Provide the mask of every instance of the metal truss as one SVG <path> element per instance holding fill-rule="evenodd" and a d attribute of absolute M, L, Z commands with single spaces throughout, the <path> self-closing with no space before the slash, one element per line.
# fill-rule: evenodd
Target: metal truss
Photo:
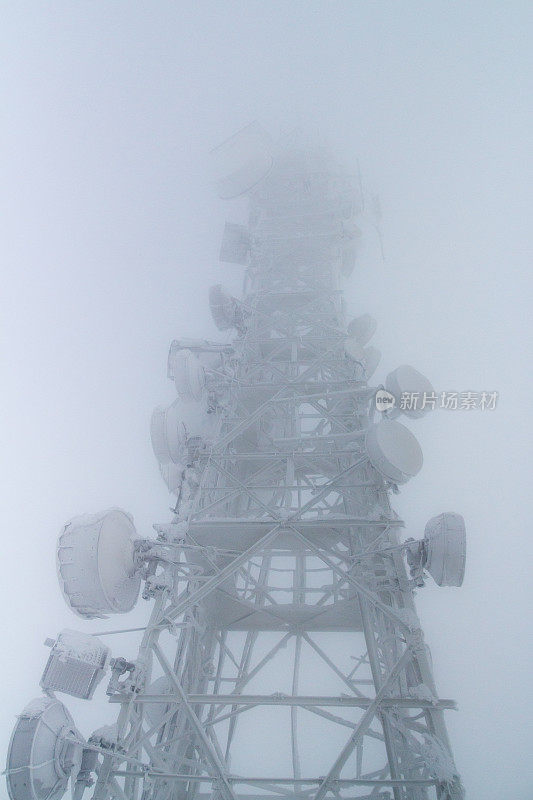
<path fill-rule="evenodd" d="M 346 220 L 358 211 L 357 181 L 319 156 L 287 156 L 250 196 L 250 254 L 240 309 L 240 333 L 230 346 L 219 348 L 220 363 L 210 377 L 208 407 L 217 420 L 217 434 L 211 442 L 197 448 L 189 465 L 197 477 L 190 493 L 179 496 L 171 522 L 156 526 L 158 539 L 142 541 L 142 558 L 149 565 L 144 596 L 154 604 L 134 663 L 115 660 L 108 699 L 121 707 L 113 733 L 97 732 L 87 745 L 97 758 L 92 800 L 176 800 L 284 798 L 311 800 L 359 798 L 406 800 L 460 800 L 464 794 L 453 763 L 442 712 L 455 704 L 437 696 L 428 652 L 413 602 L 413 582 L 407 574 L 400 533 L 403 523 L 389 504 L 396 488 L 372 467 L 365 449 L 365 433 L 376 414 L 365 366 L 347 356 L 339 254 L 346 237 Z M 82 768 L 73 787 L 74 799 L 79 800 L 91 782 Z"/>

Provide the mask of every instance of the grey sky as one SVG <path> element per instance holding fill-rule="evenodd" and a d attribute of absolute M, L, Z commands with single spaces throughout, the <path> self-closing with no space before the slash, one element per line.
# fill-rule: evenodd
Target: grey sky
<path fill-rule="evenodd" d="M 468 558 L 465 586 L 454 591 L 427 585 L 418 595 L 418 607 L 432 651 L 440 695 L 458 699 L 460 711 L 447 716 L 456 759 L 471 798 L 527 800 L 531 791 L 531 557 L 530 509 L 531 299 L 531 99 L 533 6 L 526 2 L 188 2 L 97 2 L 3 3 L 1 31 L 2 265 L 4 562 L 2 686 L 4 693 L 0 748 L 4 753 L 15 714 L 35 695 L 47 652 L 41 642 L 64 627 L 85 627 L 69 613 L 58 593 L 54 563 L 55 538 L 63 522 L 74 514 L 119 505 L 133 513 L 140 532 L 167 518 L 168 497 L 151 452 L 148 429 L 152 406 L 174 399 L 165 364 L 168 341 L 177 336 L 219 337 L 207 311 L 207 288 L 218 281 L 239 292 L 242 271 L 217 262 L 224 218 L 239 220 L 243 208 L 214 199 L 205 176 L 207 150 L 254 118 L 276 135 L 301 125 L 321 134 L 351 167 L 359 160 L 367 185 L 381 196 L 385 262 L 371 236 L 345 294 L 352 313 L 370 312 L 380 321 L 375 343 L 384 351 L 378 379 L 400 363 L 413 363 L 441 390 L 499 390 L 501 398 L 496 412 L 437 412 L 411 426 L 424 448 L 425 468 L 402 492 L 395 505 L 416 537 L 428 517 L 446 510 L 463 512 L 467 522 Z M 84 734 L 104 721 L 99 710 L 68 702 Z"/>

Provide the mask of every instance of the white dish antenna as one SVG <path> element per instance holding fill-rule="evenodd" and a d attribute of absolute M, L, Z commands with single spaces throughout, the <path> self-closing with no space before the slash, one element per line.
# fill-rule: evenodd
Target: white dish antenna
<path fill-rule="evenodd" d="M 83 740 L 65 706 L 57 698 L 43 697 L 29 703 L 18 718 L 9 745 L 6 774 L 9 797 L 13 800 L 59 800 L 65 793 L 70 775 L 80 767 L 83 744 Z"/>
<path fill-rule="evenodd" d="M 366 379 L 370 379 L 378 367 L 381 360 L 381 351 L 373 346 L 364 348 L 364 363 Z"/>
<path fill-rule="evenodd" d="M 199 401 L 202 397 L 204 392 L 206 379 L 204 368 L 195 354 L 190 349 L 183 349 L 181 350 L 171 350 L 169 354 L 168 365 L 168 374 L 174 381 L 178 395 L 183 401 Z"/>
<path fill-rule="evenodd" d="M 65 527 L 59 537 L 57 549 L 57 561 L 59 582 L 66 602 L 77 615 L 85 618 L 102 617 L 111 613 L 125 613 L 131 610 L 135 604 L 139 593 L 141 578 L 135 573 L 134 540 L 136 533 L 131 515 L 119 509 L 111 509 L 100 513 L 73 518 Z"/>
<path fill-rule="evenodd" d="M 175 401 L 169 408 L 157 407 L 152 414 L 151 427 L 151 437 L 154 453 L 161 467 L 173 464 L 178 466 L 182 469 L 195 461 L 210 441 L 209 428 L 217 425 L 216 415 L 210 414 L 192 414 L 190 418 L 197 417 L 187 426 L 181 419 L 179 415 L 183 409 L 178 410 L 179 401 Z M 165 479 L 174 480 L 176 475 L 169 470 L 161 473 Z M 192 427 L 194 432 L 190 432 Z"/>
<path fill-rule="evenodd" d="M 372 346 L 364 348 L 355 336 L 351 336 L 345 340 L 344 349 L 347 356 L 359 364 L 364 369 L 365 377 L 368 381 L 374 373 L 379 365 L 381 358 L 381 352 L 376 348 Z"/>
<path fill-rule="evenodd" d="M 150 433 L 153 450 L 157 460 L 160 464 L 181 463 L 186 460 L 187 442 L 187 430 L 179 415 L 177 401 L 167 408 L 157 407 L 152 413 Z"/>
<path fill-rule="evenodd" d="M 428 571 L 439 586 L 461 586 L 464 578 L 466 559 L 466 534 L 464 518 L 459 514 L 451 512 L 445 512 L 429 520 L 425 527 L 423 543 L 425 554 L 424 568 Z"/>
<path fill-rule="evenodd" d="M 180 464 L 169 463 L 167 464 L 160 464 L 160 473 L 170 493 L 177 494 L 179 491 L 183 481 L 183 473 L 186 465 Z"/>
<path fill-rule="evenodd" d="M 209 303 L 212 316 L 216 326 L 219 330 L 224 331 L 236 327 L 236 310 L 239 302 L 232 296 L 219 284 L 212 286 L 209 290 Z"/>
<path fill-rule="evenodd" d="M 220 199 L 229 199 L 237 197 L 249 191 L 269 173 L 273 165 L 272 144 L 271 139 L 258 123 L 254 122 L 242 129 L 218 146 L 211 153 L 212 167 L 216 193 Z"/>
<path fill-rule="evenodd" d="M 363 348 L 359 342 L 355 337 L 350 337 L 345 340 L 344 347 L 345 353 L 353 360 L 361 364 L 362 365 L 364 361 L 365 357 Z"/>
<path fill-rule="evenodd" d="M 151 726 L 155 726 L 160 724 L 166 711 L 166 707 L 164 702 L 145 702 L 144 709 Z M 153 682 L 145 692 L 149 695 L 167 695 L 171 696 L 173 693 L 173 687 L 166 676 L 162 676 Z"/>
<path fill-rule="evenodd" d="M 226 222 L 223 235 L 219 258 L 223 262 L 241 265 L 247 265 L 250 248 L 250 236 L 248 228 L 243 225 Z"/>
<path fill-rule="evenodd" d="M 403 484 L 419 472 L 423 463 L 423 456 L 419 443 L 413 434 L 404 426 L 398 422 L 387 420 L 383 420 L 368 429 L 366 436 L 366 448 L 369 459 L 377 471 L 386 479 L 396 484 Z"/>
<path fill-rule="evenodd" d="M 364 347 L 368 343 L 375 333 L 377 329 L 377 321 L 370 314 L 365 314 L 351 320 L 347 327 L 347 331 L 350 336 L 355 338 L 360 345 Z"/>
<path fill-rule="evenodd" d="M 429 396 L 433 394 L 434 390 L 429 380 L 414 368 L 411 366 L 403 365 L 390 372 L 386 379 L 386 388 L 396 398 L 396 410 L 400 410 L 407 416 L 413 418 L 420 418 L 426 414 L 430 409 L 429 404 L 422 408 L 424 396 Z M 409 407 L 401 408 L 401 403 L 402 395 L 406 395 L 413 396 L 415 399 L 412 404 L 414 408 Z"/>

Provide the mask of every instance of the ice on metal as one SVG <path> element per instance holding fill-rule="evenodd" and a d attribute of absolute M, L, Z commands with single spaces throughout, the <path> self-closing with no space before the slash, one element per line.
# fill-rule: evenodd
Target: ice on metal
<path fill-rule="evenodd" d="M 110 655 L 110 649 L 96 637 L 77 631 L 65 629 L 59 635 L 52 647 L 51 652 L 40 682 L 41 687 L 46 691 L 58 691 L 84 699 L 91 699 L 98 684 L 102 679 L 106 671 Z"/>

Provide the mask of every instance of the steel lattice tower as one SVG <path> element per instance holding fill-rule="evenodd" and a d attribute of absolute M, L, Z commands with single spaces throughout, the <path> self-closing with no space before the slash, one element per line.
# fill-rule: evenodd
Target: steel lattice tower
<path fill-rule="evenodd" d="M 93 584 L 106 587 L 87 550 L 82 571 L 76 549 L 113 517 L 116 527 L 132 525 L 121 511 L 73 520 L 60 537 L 59 560 L 63 589 L 73 609 L 85 617 L 132 606 L 141 578 L 145 581 L 143 596 L 153 603 L 136 660 L 112 659 L 108 699 L 119 706 L 118 725 L 97 730 L 85 743 L 53 691 L 76 692 L 60 672 L 60 640 L 55 643 L 42 684 L 46 700 L 22 713 L 12 741 L 7 780 L 13 800 L 50 799 L 61 796 L 70 775 L 74 800 L 86 795 L 96 800 L 255 800 L 262 797 L 321 800 L 327 797 L 460 800 L 464 794 L 454 766 L 443 717 L 453 701 L 439 699 L 413 600 L 414 588 L 423 583 L 423 568 L 436 570 L 438 535 L 453 543 L 450 531 L 459 515 L 437 516 L 423 543 L 400 540 L 403 524 L 391 506 L 391 494 L 419 468 L 413 437 L 389 413 L 376 411 L 376 387 L 368 384 L 377 352 L 366 343 L 372 332 L 372 319 L 363 316 L 347 327 L 341 285 L 354 257 L 361 200 L 358 180 L 321 151 L 280 146 L 267 170 L 256 154 L 232 172 L 234 182 L 246 181 L 250 207 L 249 226 L 227 225 L 222 257 L 246 265 L 243 298 L 236 300 L 217 286 L 210 291 L 211 307 L 218 326 L 238 331 L 230 344 L 178 339 L 171 347 L 168 370 L 182 396 L 204 398 L 207 424 L 195 431 L 178 423 L 179 403 L 155 413 L 151 432 L 164 477 L 177 498 L 172 521 L 156 526 L 157 539 L 135 539 L 132 551 L 112 547 L 112 557 L 123 564 L 111 580 L 124 607 L 109 597 L 98 606 Z M 37 768 L 16 749 L 53 713 L 60 716 L 47 726 L 54 736 L 55 777 L 40 781 L 48 793 L 36 790 L 29 772 Z M 110 660 L 104 651 L 100 667 L 81 641 L 71 643 L 70 662 L 91 666 L 93 683 Z M 453 583 L 453 553 L 442 556 L 440 584 Z M 237 194 L 227 181 L 218 184 L 221 195 Z M 238 137 L 231 145 L 238 155 L 243 147 Z M 85 579 L 93 589 L 79 588 Z"/>

